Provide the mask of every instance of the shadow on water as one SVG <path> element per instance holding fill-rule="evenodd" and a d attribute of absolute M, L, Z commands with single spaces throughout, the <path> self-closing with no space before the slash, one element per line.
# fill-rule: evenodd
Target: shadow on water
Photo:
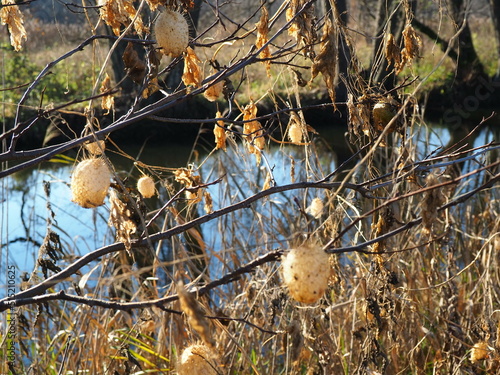
<path fill-rule="evenodd" d="M 230 204 L 228 197 L 242 199 L 262 189 L 268 171 L 271 170 L 277 185 L 322 177 L 308 175 L 306 163 L 316 163 L 315 168 L 325 175 L 335 169 L 339 162 L 344 160 L 352 153 L 346 142 L 345 129 L 333 122 L 314 126 L 320 135 L 314 137 L 312 144 L 317 159 L 312 159 L 302 146 L 273 146 L 264 153 L 264 161 L 261 166 L 257 166 L 252 154 L 249 158 L 241 144 L 226 152 L 218 151 L 202 163 L 213 144 L 210 136 L 199 139 L 198 146 L 193 148 L 186 138 L 182 142 L 154 139 L 141 145 L 127 144 L 121 147 L 126 157 L 111 146 L 107 154 L 120 176 L 130 176 L 130 181 L 134 181 L 140 175 L 133 160 L 139 160 L 141 165 L 160 167 L 156 171 L 161 178 L 167 178 L 169 183 L 173 183 L 171 168 L 186 167 L 191 161 L 195 165 L 201 165 L 200 172 L 203 181 L 209 182 L 225 174 L 227 185 L 214 185 L 208 189 L 214 201 L 214 209 Z M 114 234 L 107 224 L 109 213 L 108 203 L 94 210 L 84 209 L 70 202 L 71 197 L 69 185 L 72 164 L 45 163 L 38 168 L 22 172 L 3 180 L 3 213 L 2 242 L 20 271 L 32 272 L 39 248 L 46 232 L 48 214 L 47 205 L 48 200 L 54 213 L 53 229 L 60 234 L 64 250 L 73 256 L 77 256 L 114 242 Z M 423 158 L 445 148 L 456 137 L 448 128 L 436 124 L 430 127 L 421 126 L 414 130 L 419 155 Z M 280 220 L 280 216 L 294 199 L 294 191 L 275 196 L 263 204 Z M 209 222 L 200 229 L 205 243 L 211 252 L 220 247 L 220 230 L 215 222 Z M 149 211 L 162 206 L 169 199 L 164 187 L 157 184 L 160 196 L 146 201 Z M 479 133 L 470 146 L 484 144 L 493 138 L 491 129 Z M 43 181 L 49 181 L 51 185 L 50 198 L 45 197 Z M 232 216 L 233 220 L 245 220 L 244 211 L 239 215 Z M 278 243 L 286 238 L 272 238 L 269 245 Z M 248 247 L 259 246 L 249 241 Z M 200 204 L 198 214 L 204 213 Z M 246 236 L 244 232 L 235 235 Z"/>

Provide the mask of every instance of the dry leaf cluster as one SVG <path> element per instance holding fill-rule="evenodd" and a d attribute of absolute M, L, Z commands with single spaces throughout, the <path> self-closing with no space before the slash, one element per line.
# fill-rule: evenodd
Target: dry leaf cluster
<path fill-rule="evenodd" d="M 0 20 L 3 25 L 7 25 L 10 34 L 10 38 L 11 44 L 15 51 L 20 51 L 22 48 L 22 41 L 27 39 L 27 35 L 24 26 L 24 21 L 23 16 L 20 10 L 18 5 L 11 5 L 16 3 L 14 0 L 2 0 L 2 4 L 3 6 L 0 10 Z"/>
<path fill-rule="evenodd" d="M 243 132 L 246 142 L 248 151 L 256 156 L 257 164 L 260 164 L 261 156 L 261 152 L 264 148 L 265 144 L 264 131 L 259 121 L 255 120 L 251 120 L 257 117 L 257 107 L 253 101 L 244 108 L 243 113 L 243 120 L 246 121 L 243 128 Z"/>

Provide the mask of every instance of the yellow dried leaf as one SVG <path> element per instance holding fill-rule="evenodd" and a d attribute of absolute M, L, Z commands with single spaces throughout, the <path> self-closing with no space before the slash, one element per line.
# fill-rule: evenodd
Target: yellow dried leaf
<path fill-rule="evenodd" d="M 143 99 L 144 98 L 147 98 L 156 92 L 160 90 L 159 82 L 157 76 L 149 81 L 148 85 L 144 90 L 142 94 Z"/>
<path fill-rule="evenodd" d="M 247 148 L 249 152 L 256 155 L 256 160 L 259 165 L 261 158 L 261 150 L 263 150 L 265 145 L 264 132 L 262 127 L 259 121 L 248 121 L 255 118 L 257 114 L 257 109 L 256 105 L 252 101 L 244 108 L 243 113 L 243 120 L 249 122 L 245 122 L 243 129 L 243 133 L 247 144 Z"/>
<path fill-rule="evenodd" d="M 201 62 L 191 47 L 187 47 L 185 56 L 184 71 L 182 78 L 182 80 L 186 86 L 192 85 L 198 88 L 203 80 L 203 74 L 199 64 L 201 64 Z"/>
<path fill-rule="evenodd" d="M 208 100 L 212 102 L 216 101 L 220 96 L 223 91 L 224 87 L 224 81 L 222 80 L 208 87 L 204 92 L 204 97 Z"/>
<path fill-rule="evenodd" d="M 321 72 L 332 102 L 336 109 L 335 102 L 335 82 L 337 78 L 337 71 L 338 49 L 336 41 L 336 32 L 329 18 L 327 18 L 324 25 L 323 34 L 321 41 L 321 45 L 319 54 L 314 59 L 311 69 L 311 81 Z"/>
<path fill-rule="evenodd" d="M 129 25 L 131 21 L 135 19 L 134 24 L 134 28 L 140 36 L 149 32 L 148 27 L 145 27 L 140 16 L 136 16 L 137 12 L 131 0 L 100 0 L 99 3 L 100 18 L 112 29 L 114 34 L 118 36 L 121 34 L 121 27 Z"/>
<path fill-rule="evenodd" d="M 175 180 L 183 185 L 188 188 L 193 190 L 187 190 L 185 194 L 190 203 L 197 203 L 201 201 L 202 197 L 202 191 L 199 189 L 191 189 L 201 185 L 201 177 L 198 175 L 193 175 L 193 170 L 186 168 L 180 168 L 174 171 L 174 176 Z"/>
<path fill-rule="evenodd" d="M 15 51 L 20 51 L 22 48 L 22 39 L 27 40 L 27 35 L 23 23 L 23 17 L 21 11 L 17 5 L 9 5 L 11 4 L 15 4 L 14 0 L 2 0 L 2 5 L 4 5 L 0 10 L 0 18 L 2 25 L 7 25 L 10 34 L 10 38 L 11 44 Z"/>
<path fill-rule="evenodd" d="M 270 188 L 271 186 L 272 177 L 271 173 L 268 172 L 265 180 L 264 183 L 262 190 L 266 190 Z"/>
<path fill-rule="evenodd" d="M 269 17 L 268 12 L 266 7 L 262 7 L 262 12 L 261 17 L 259 21 L 256 25 L 257 31 L 257 38 L 255 44 L 258 49 L 262 48 L 268 41 L 268 37 L 269 27 L 268 23 L 269 21 Z M 266 67 L 267 76 L 270 77 L 270 70 L 271 64 L 270 60 L 271 56 L 269 45 L 268 45 L 259 53 L 259 57 L 264 60 L 263 62 Z"/>
<path fill-rule="evenodd" d="M 107 111 L 105 114 L 108 114 L 110 110 L 114 107 L 114 97 L 110 94 L 109 94 L 102 97 L 102 103 L 101 105 L 103 109 Z M 111 80 L 108 74 L 106 73 L 105 77 L 101 85 L 100 90 L 101 93 L 105 93 L 110 91 L 111 89 Z"/>
<path fill-rule="evenodd" d="M 225 126 L 224 121 L 220 120 L 218 121 L 217 121 L 214 127 L 214 133 L 216 144 L 216 149 L 222 149 L 226 152 L 226 130 Z M 218 118 L 222 117 L 222 114 L 218 111 L 217 110 L 216 117 Z"/>

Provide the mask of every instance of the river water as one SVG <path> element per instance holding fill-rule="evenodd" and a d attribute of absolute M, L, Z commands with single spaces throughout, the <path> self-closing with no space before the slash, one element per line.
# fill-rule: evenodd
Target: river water
<path fill-rule="evenodd" d="M 52 230 L 59 234 L 64 253 L 78 256 L 114 242 L 113 230 L 107 225 L 109 213 L 108 203 L 96 209 L 84 209 L 71 202 L 69 182 L 73 163 L 66 164 L 50 162 L 30 170 L 23 171 L 0 181 L 2 196 L 0 224 L 1 235 L 0 272 L 4 273 L 7 265 L 14 265 L 20 275 L 24 272 L 30 273 L 34 268 L 39 248 L 45 236 L 49 219 Z M 229 203 L 229 198 L 238 200 L 246 198 L 262 188 L 269 169 L 278 185 L 292 183 L 291 160 L 295 159 L 294 172 L 295 181 L 313 180 L 322 177 L 310 175 L 308 166 L 312 164 L 325 175 L 334 170 L 337 164 L 335 155 L 329 148 L 334 142 L 343 141 L 343 134 L 326 132 L 321 133 L 325 140 L 315 143 L 317 159 L 307 154 L 303 146 L 275 146 L 265 152 L 263 162 L 258 167 L 252 155 L 250 159 L 241 145 L 235 145 L 226 152 L 219 150 L 205 160 L 204 152 L 193 153 L 191 148 L 178 146 L 146 147 L 141 151 L 137 146 L 124 147 L 125 152 L 146 164 L 169 168 L 185 167 L 190 162 L 199 169 L 204 182 L 213 181 L 225 172 L 228 185 L 219 184 L 208 188 L 214 202 L 214 209 L 218 209 Z M 431 129 L 422 127 L 417 136 L 427 148 L 419 151 L 424 156 L 446 144 L 449 139 L 449 130 L 435 126 Z M 202 226 L 202 234 L 207 245 L 217 250 L 219 238 L 217 224 L 208 222 Z M 116 171 L 124 176 L 134 169 L 131 160 L 108 153 Z M 277 207 L 288 204 L 286 194 L 271 197 L 268 204 Z M 152 201 L 152 206 L 159 207 L 168 199 L 161 192 L 163 188 L 159 184 L 160 197 Z M 50 195 L 45 194 L 44 181 L 50 183 Z M 476 140 L 477 145 L 484 144 L 486 140 L 483 135 Z M 202 203 L 199 208 L 200 214 L 204 214 Z"/>

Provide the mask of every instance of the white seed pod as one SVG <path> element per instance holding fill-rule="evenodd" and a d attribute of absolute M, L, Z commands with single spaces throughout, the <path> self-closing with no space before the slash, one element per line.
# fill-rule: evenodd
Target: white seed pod
<path fill-rule="evenodd" d="M 212 355 L 209 348 L 204 345 L 195 344 L 188 347 L 183 351 L 178 364 L 178 375 L 191 375 L 195 374 L 210 375 L 217 375 L 215 360 L 211 359 Z"/>
<path fill-rule="evenodd" d="M 204 97 L 211 102 L 213 102 L 217 100 L 220 96 L 223 90 L 224 86 L 224 81 L 220 81 L 207 88 L 204 92 Z"/>
<path fill-rule="evenodd" d="M 306 213 L 308 213 L 314 217 L 315 219 L 319 219 L 321 217 L 324 207 L 322 200 L 317 197 L 312 200 L 312 201 L 310 205 L 306 208 Z"/>
<path fill-rule="evenodd" d="M 153 196 L 156 192 L 154 180 L 151 177 L 147 176 L 143 176 L 138 180 L 137 185 L 137 189 L 141 194 L 144 198 L 149 198 Z"/>
<path fill-rule="evenodd" d="M 301 127 L 297 122 L 292 122 L 294 123 L 291 123 L 288 129 L 288 136 L 291 142 L 295 144 L 300 144 L 302 141 L 303 135 Z"/>
<path fill-rule="evenodd" d="M 170 10 L 166 10 L 159 15 L 156 21 L 154 29 L 156 41 L 162 49 L 162 53 L 174 57 L 178 57 L 184 52 L 188 45 L 189 39 L 189 28 L 186 20 L 181 13 Z"/>
<path fill-rule="evenodd" d="M 284 282 L 288 289 L 291 295 L 296 301 L 304 303 L 313 303 L 319 300 L 327 289 L 330 272 L 329 256 L 318 245 L 310 246 L 302 246 L 291 250 L 282 258 L 282 269 Z"/>
<path fill-rule="evenodd" d="M 73 172 L 71 182 L 72 201 L 85 208 L 92 208 L 102 205 L 109 189 L 110 185 L 111 173 L 105 161 L 99 157 L 82 161 L 78 164 Z"/>

